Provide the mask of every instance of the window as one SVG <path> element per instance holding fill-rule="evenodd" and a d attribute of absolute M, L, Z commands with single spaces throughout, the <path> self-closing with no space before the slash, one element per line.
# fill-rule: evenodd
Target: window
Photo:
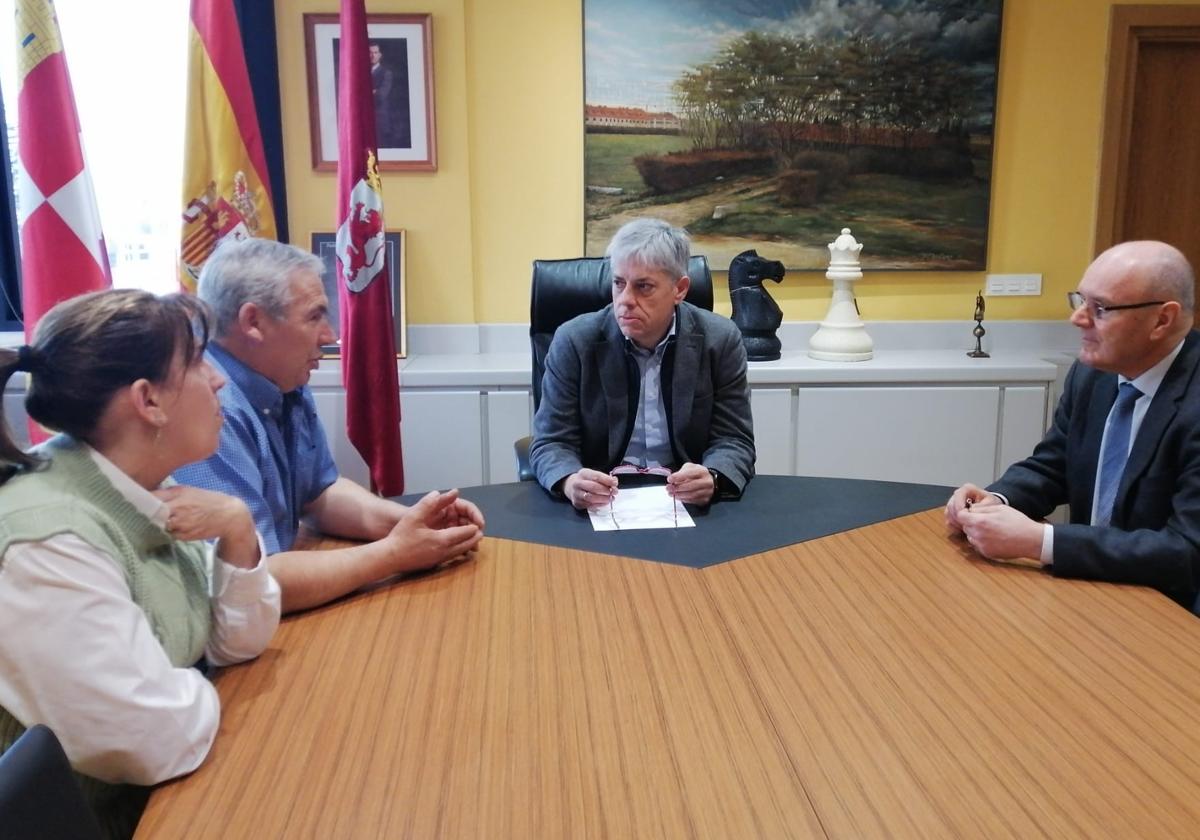
<path fill-rule="evenodd" d="M 124 0 L 120 5 L 89 0 L 56 0 L 56 7 L 82 130 L 82 134 L 116 287 L 141 287 L 157 293 L 176 291 L 181 204 L 188 27 L 188 0 Z M 14 21 L 12 14 L 0 15 L 0 55 L 0 72 L 11 148 L 15 161 L 18 109 Z"/>

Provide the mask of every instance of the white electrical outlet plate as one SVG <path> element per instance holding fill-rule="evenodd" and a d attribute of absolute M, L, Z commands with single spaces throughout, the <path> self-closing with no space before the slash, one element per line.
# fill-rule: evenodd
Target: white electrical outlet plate
<path fill-rule="evenodd" d="M 1041 294 L 1042 274 L 988 274 L 986 280 L 985 296 L 1035 296 Z"/>

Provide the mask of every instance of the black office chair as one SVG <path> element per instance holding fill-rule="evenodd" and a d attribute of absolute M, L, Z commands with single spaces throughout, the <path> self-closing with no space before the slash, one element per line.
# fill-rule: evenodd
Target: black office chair
<path fill-rule="evenodd" d="M 607 258 L 594 257 L 558 260 L 534 260 L 531 289 L 530 338 L 532 357 L 532 383 L 535 413 L 540 403 L 545 359 L 555 332 L 560 325 L 579 315 L 599 310 L 612 301 L 610 265 Z M 691 256 L 688 266 L 690 285 L 686 300 L 693 305 L 711 311 L 713 307 L 713 284 L 707 260 L 704 256 Z M 531 437 L 523 437 L 514 443 L 519 480 L 536 480 L 528 459 Z"/>
<path fill-rule="evenodd" d="M 85 800 L 82 791 L 59 741 L 51 730 L 43 725 L 35 725 L 25 731 L 17 741 L 0 756 L 0 836 L 7 840 L 100 840 L 102 835 L 96 819 Z"/>

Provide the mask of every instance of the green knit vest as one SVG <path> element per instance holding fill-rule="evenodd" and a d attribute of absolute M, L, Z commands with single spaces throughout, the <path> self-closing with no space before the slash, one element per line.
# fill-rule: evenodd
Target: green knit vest
<path fill-rule="evenodd" d="M 0 565 L 10 544 L 45 540 L 57 535 L 73 534 L 112 558 L 122 569 L 133 600 L 144 612 L 152 630 L 173 665 L 186 668 L 201 658 L 211 630 L 208 578 L 205 569 L 205 546 L 201 543 L 176 542 L 125 499 L 98 468 L 84 447 L 70 437 L 60 435 L 34 450 L 49 461 L 42 469 L 18 474 L 0 487 Z M 80 783 L 110 837 L 130 834 L 146 795 L 128 785 L 110 785 L 79 773 Z M 7 750 L 26 728 L 5 709 L 0 706 L 0 754 Z"/>

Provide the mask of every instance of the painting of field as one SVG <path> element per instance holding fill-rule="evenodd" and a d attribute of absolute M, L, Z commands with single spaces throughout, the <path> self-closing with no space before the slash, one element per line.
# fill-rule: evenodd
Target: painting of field
<path fill-rule="evenodd" d="M 690 230 L 696 253 L 706 254 L 714 268 L 723 269 L 738 252 L 751 247 L 793 269 L 825 269 L 828 243 L 847 225 L 865 244 L 863 266 L 870 269 L 977 270 L 985 269 L 1000 0 L 732 0 L 585 0 L 585 229 L 588 254 L 601 254 L 612 233 L 628 219 L 653 214 Z"/>

